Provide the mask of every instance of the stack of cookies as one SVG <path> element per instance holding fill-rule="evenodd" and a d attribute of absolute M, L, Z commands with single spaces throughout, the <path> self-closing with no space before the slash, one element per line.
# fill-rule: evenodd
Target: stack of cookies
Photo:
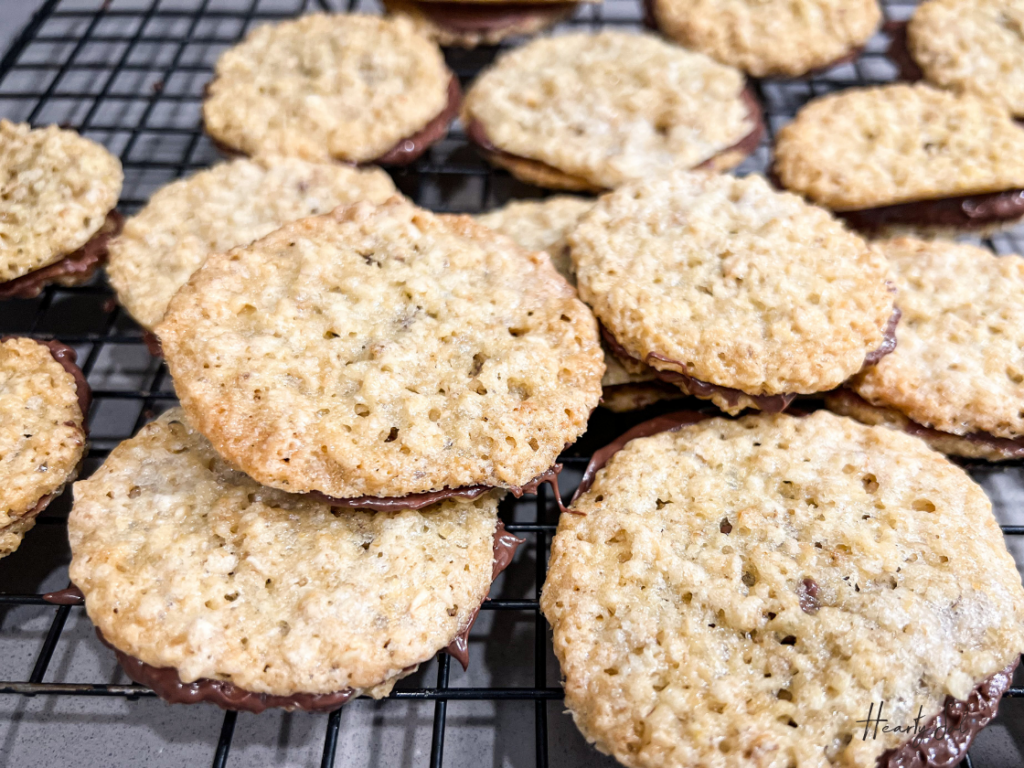
<path fill-rule="evenodd" d="M 765 125 L 746 75 L 798 77 L 856 56 L 881 19 L 876 1 L 652 0 L 652 33 L 578 33 L 541 38 L 503 54 L 463 93 L 437 43 L 470 47 L 537 30 L 572 12 L 574 3 L 388 1 L 391 18 L 318 14 L 259 28 L 220 58 L 203 107 L 206 131 L 232 159 L 160 189 L 109 246 L 109 281 L 171 371 L 180 403 L 115 449 L 95 475 L 74 485 L 71 576 L 99 633 L 130 677 L 172 702 L 214 702 L 223 708 L 333 710 L 357 695 L 378 698 L 443 648 L 467 664 L 467 635 L 492 582 L 521 543 L 498 520 L 500 499 L 558 485 L 559 455 L 584 435 L 595 407 L 633 411 L 663 400 L 695 397 L 698 409 L 645 419 L 594 455 L 555 536 L 541 608 L 552 625 L 569 708 L 586 738 L 627 765 L 954 765 L 996 710 L 1024 647 L 1024 590 L 983 491 L 942 453 L 996 462 L 1024 457 L 1024 260 L 926 236 L 1000 229 L 1024 217 L 1024 131 L 986 77 L 955 76 L 935 46 L 913 43 L 935 83 L 852 89 L 811 101 L 778 136 L 772 178 L 727 175 L 762 142 Z M 30 296 L 48 281 L 88 278 L 116 230 L 120 166 L 101 149 L 70 132 L 0 124 L 0 163 L 14 185 L 16 256 L 0 258 L 0 295 Z M 0 355 L 0 555 L 13 550 L 40 510 L 75 474 L 83 452 L 89 392 L 66 347 L 4 338 Z M 600 195 L 520 201 L 475 218 L 424 211 L 403 197 L 380 167 L 412 163 L 443 137 L 458 113 L 468 138 L 487 161 L 536 186 Z M 858 723 L 881 700 L 891 721 L 920 726 L 860 740 Z M 957 3 L 931 0 L 918 27 L 935 29 Z"/>

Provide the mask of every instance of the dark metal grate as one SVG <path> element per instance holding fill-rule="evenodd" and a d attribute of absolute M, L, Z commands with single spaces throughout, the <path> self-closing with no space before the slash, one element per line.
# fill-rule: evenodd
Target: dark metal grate
<path fill-rule="evenodd" d="M 173 179 L 220 159 L 203 132 L 199 109 L 204 85 L 219 54 L 255 25 L 318 9 L 378 12 L 375 0 L 290 0 L 47 0 L 0 63 L 0 115 L 20 122 L 64 124 L 102 142 L 121 157 L 126 177 L 120 209 L 129 215 L 142 206 L 154 190 Z M 0 332 L 59 339 L 75 347 L 96 397 L 90 416 L 91 446 L 84 472 L 91 472 L 117 443 L 135 433 L 146 421 L 175 402 L 166 367 L 151 358 L 142 343 L 140 330 L 116 304 L 104 279 L 76 288 L 49 287 L 39 299 L 0 303 Z M 533 684 L 519 687 L 462 687 L 450 685 L 450 656 L 438 654 L 435 684 L 400 686 L 387 701 L 434 701 L 429 765 L 442 766 L 448 701 L 532 701 L 536 766 L 548 766 L 548 701 L 561 699 L 561 689 L 549 684 L 547 628 L 536 604 L 557 516 L 544 486 L 535 501 L 504 503 L 501 509 L 509 530 L 529 540 L 508 573 L 533 567 L 526 598 L 489 600 L 485 610 L 523 614 L 533 625 Z M 482 163 L 457 128 L 411 168 L 394 173 L 397 186 L 423 206 L 440 211 L 481 211 L 511 199 L 541 194 Z M 14 564 L 33 556 L 31 533 L 19 553 L 0 564 L 0 633 L 15 631 L 1 623 L 17 606 L 38 606 L 54 612 L 27 679 L 0 682 L 0 694 L 61 696 L 152 697 L 152 691 L 136 685 L 44 681 L 73 608 L 48 606 L 38 593 L 23 588 Z M 765 171 L 773 135 L 807 99 L 842 87 L 893 80 L 896 69 L 884 56 L 887 38 L 877 34 L 859 60 L 809 80 L 755 82 L 755 88 L 766 110 L 768 137 L 738 172 Z M 639 0 L 606 0 L 603 5 L 583 7 L 563 28 L 640 27 Z M 567 481 L 585 467 L 587 453 L 644 417 L 612 416 L 597 412 L 588 434 L 565 459 Z M 494 57 L 495 48 L 448 52 L 448 62 L 465 84 Z M 326 722 L 321 766 L 335 765 L 342 714 L 319 716 Z M 213 766 L 226 765 L 238 716 L 226 712 L 214 751 Z M 38 520 L 41 527 L 64 527 L 69 504 L 67 493 Z M 1024 251 L 1024 231 L 984 241 L 999 253 Z M 907 19 L 917 3 L 895 0 L 885 5 L 889 20 Z M 972 470 L 984 478 L 1016 471 L 978 464 Z M 1024 536 L 1024 525 L 1006 525 L 1005 535 Z M 1024 697 L 1020 687 L 1010 689 L 1009 697 Z"/>

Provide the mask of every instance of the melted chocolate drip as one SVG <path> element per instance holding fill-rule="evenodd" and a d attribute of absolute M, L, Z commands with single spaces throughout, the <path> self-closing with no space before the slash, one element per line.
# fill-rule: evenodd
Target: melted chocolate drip
<path fill-rule="evenodd" d="M 61 278 L 72 277 L 78 282 L 83 282 L 91 277 L 99 265 L 104 264 L 107 258 L 109 241 L 120 233 L 123 227 L 124 219 L 117 211 L 110 211 L 100 229 L 79 249 L 55 262 L 12 280 L 0 283 L 0 299 L 16 298 L 29 299 L 37 297 L 47 285 Z"/>
<path fill-rule="evenodd" d="M 448 488 L 396 497 L 386 497 L 366 496 L 347 498 L 331 497 L 316 491 L 309 492 L 303 495 L 334 507 L 366 509 L 377 511 L 392 511 L 409 509 L 418 510 L 449 498 L 474 499 L 500 486 L 470 485 L 452 489 Z M 535 493 L 541 484 L 547 483 L 552 487 L 560 508 L 562 504 L 557 482 L 558 475 L 562 469 L 562 464 L 556 464 L 523 486 L 506 489 L 517 498 L 528 493 Z"/>
<path fill-rule="evenodd" d="M 750 118 L 756 123 L 752 131 L 735 144 L 723 150 L 694 168 L 698 170 L 712 167 L 716 158 L 734 152 L 752 153 L 759 145 L 765 131 L 765 127 L 761 108 L 752 89 L 748 85 L 741 94 L 741 98 L 748 109 Z M 482 124 L 477 119 L 471 119 L 465 127 L 466 136 L 485 153 L 516 160 L 527 161 L 543 167 L 555 173 L 565 175 L 563 171 L 531 158 L 523 157 L 505 151 L 495 146 L 489 138 Z"/>
<path fill-rule="evenodd" d="M 584 472 L 580 482 L 570 502 L 570 505 L 590 489 L 598 471 L 604 467 L 616 452 L 621 450 L 631 441 L 638 438 L 647 437 L 667 431 L 676 431 L 687 425 L 693 424 L 711 417 L 707 414 L 693 411 L 678 411 L 651 419 L 632 428 L 606 446 L 594 452 Z M 726 521 L 722 527 L 722 533 L 729 533 L 732 529 L 729 524 L 729 531 L 725 530 Z M 565 511 L 581 514 L 570 508 Z"/>
<path fill-rule="evenodd" d="M 900 413 L 903 418 L 907 419 L 907 424 L 902 428 L 905 433 L 924 439 L 929 438 L 956 438 L 998 450 L 1010 458 L 1024 458 L 1024 438 L 1002 438 L 983 432 L 978 432 L 959 435 L 934 429 L 921 424 Z M 886 408 L 884 406 L 875 406 L 862 398 L 851 390 L 844 388 L 835 391 L 835 395 L 862 406 Z"/>
<path fill-rule="evenodd" d="M 908 42 L 908 23 L 904 21 L 888 21 L 883 26 L 882 31 L 890 36 L 891 42 L 886 52 L 887 56 L 896 67 L 899 80 L 913 83 L 924 79 L 924 74 L 911 55 Z"/>
<path fill-rule="evenodd" d="M 898 323 L 902 316 L 902 312 L 899 308 L 894 306 L 893 310 L 883 331 L 883 341 L 880 346 L 866 355 L 861 371 L 878 364 L 881 359 L 895 350 L 897 345 L 896 330 Z M 890 291 L 895 293 L 895 287 L 890 285 Z"/>
<path fill-rule="evenodd" d="M 77 365 L 77 354 L 74 349 L 56 340 L 45 341 L 30 339 L 36 343 L 47 347 L 50 351 L 52 357 L 74 378 L 76 386 L 76 392 L 83 418 L 83 432 L 84 430 L 84 421 L 88 414 L 92 396 L 91 389 L 82 371 Z M 12 339 L 30 337 L 20 337 L 12 335 L 0 337 L 0 343 Z"/>
<path fill-rule="evenodd" d="M 42 599 L 46 602 L 51 604 L 72 606 L 84 604 L 84 595 L 75 585 L 70 584 L 67 588 L 42 595 Z"/>
<path fill-rule="evenodd" d="M 373 161 L 382 165 L 406 165 L 416 160 L 432 145 L 445 137 L 448 132 L 448 126 L 457 114 L 462 100 L 462 94 L 458 78 L 453 75 L 450 79 L 448 89 L 448 100 L 442 111 L 415 134 L 398 142 L 393 148 Z"/>
<path fill-rule="evenodd" d="M 820 606 L 818 599 L 819 591 L 819 586 L 813 579 L 805 578 L 800 584 L 798 590 L 798 597 L 800 606 L 802 611 L 808 614 L 816 614 Z"/>
<path fill-rule="evenodd" d="M 834 212 L 851 226 L 859 230 L 872 231 L 891 226 L 949 227 L 964 230 L 984 229 L 994 224 L 1013 221 L 1024 216 L 1024 189 L 1018 188 L 1005 191 L 910 202 L 868 209 Z"/>
<path fill-rule="evenodd" d="M 506 569 L 511 562 L 519 546 L 526 542 L 505 530 L 503 522 L 499 519 L 493 537 L 492 583 L 499 574 Z M 465 671 L 469 665 L 468 644 L 469 633 L 476 621 L 480 610 L 479 605 L 472 613 L 466 625 L 445 649 L 447 653 L 457 660 Z"/>
<path fill-rule="evenodd" d="M 455 33 L 482 33 L 495 32 L 518 27 L 527 22 L 538 20 L 545 24 L 553 23 L 571 14 L 577 6 L 576 2 L 537 3 L 531 2 L 520 3 L 426 2 L 411 1 L 415 8 L 439 28 Z"/>
<path fill-rule="evenodd" d="M 877 761 L 878 768 L 945 768 L 959 764 L 977 733 L 996 716 L 1001 698 L 1010 686 L 1013 673 L 1019 662 L 1019 657 L 1012 664 L 983 681 L 971 692 L 966 701 L 961 701 L 948 696 L 944 703 L 943 710 L 925 724 L 918 733 L 901 746 L 884 752 Z"/>
<path fill-rule="evenodd" d="M 154 357 L 159 358 L 163 358 L 163 354 L 162 345 L 159 339 L 153 332 L 144 329 L 142 336 L 142 340 L 150 354 Z"/>

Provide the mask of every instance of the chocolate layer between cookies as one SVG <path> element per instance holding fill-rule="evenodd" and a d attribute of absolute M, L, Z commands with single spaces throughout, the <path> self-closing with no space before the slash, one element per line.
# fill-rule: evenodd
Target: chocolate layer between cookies
<path fill-rule="evenodd" d="M 442 111 L 424 126 L 421 130 L 409 137 L 400 141 L 387 152 L 373 161 L 382 165 L 406 165 L 418 159 L 429 147 L 447 136 L 449 125 L 458 113 L 462 98 L 462 91 L 457 77 L 452 75 L 448 88 L 448 100 Z"/>
<path fill-rule="evenodd" d="M 928 228 L 953 228 L 966 231 L 987 229 L 994 226 L 1011 223 L 1024 217 L 1024 189 L 1017 188 L 998 192 L 917 201 L 868 209 L 834 212 L 853 228 L 866 231 L 874 231 L 893 227 L 906 226 Z"/>
<path fill-rule="evenodd" d="M 376 511 L 391 511 L 407 509 L 418 510 L 447 499 L 455 498 L 472 500 L 498 487 L 479 484 L 404 495 L 399 497 L 384 497 L 366 496 L 347 498 L 336 498 L 314 491 L 305 495 L 334 507 L 364 509 L 370 509 Z M 557 478 L 562 469 L 561 463 L 555 465 L 522 486 L 506 488 L 516 499 L 525 494 L 534 494 L 541 484 L 549 483 L 560 503 L 560 499 Z"/>
<path fill-rule="evenodd" d="M 876 406 L 861 397 L 850 389 L 843 388 L 829 394 L 828 400 L 836 404 L 832 409 L 846 416 L 844 405 L 850 408 L 866 408 L 893 414 L 899 419 L 899 428 L 906 433 L 929 442 L 955 440 L 964 441 L 990 450 L 1007 459 L 1017 459 L 1024 458 L 1024 438 L 1003 438 L 984 432 L 974 432 L 960 435 L 930 428 L 915 421 L 893 408 L 884 406 Z"/>
<path fill-rule="evenodd" d="M 733 408 L 746 399 L 751 400 L 759 410 L 768 413 L 779 413 L 785 410 L 798 395 L 794 393 L 767 395 L 750 394 L 738 389 L 713 384 L 682 373 L 686 370 L 685 364 L 656 353 L 649 353 L 645 362 L 635 357 L 613 337 L 604 325 L 599 323 L 602 338 L 615 355 L 621 359 L 649 365 L 659 379 L 677 385 L 688 394 L 703 399 L 709 399 L 716 395 L 722 397 Z M 902 312 L 895 307 L 883 331 L 883 340 L 880 346 L 866 355 L 862 369 L 875 365 L 886 355 L 895 350 L 897 342 L 895 332 Z M 659 370 L 652 365 L 653 360 L 677 367 L 678 371 Z"/>
<path fill-rule="evenodd" d="M 298 693 L 282 696 L 247 691 L 227 681 L 202 678 L 191 683 L 183 683 L 176 669 L 167 667 L 155 667 L 121 651 L 109 643 L 97 627 L 96 633 L 101 642 L 114 651 L 118 662 L 130 679 L 153 690 L 159 697 L 171 703 L 192 704 L 202 702 L 214 703 L 222 709 L 260 713 L 269 708 L 297 709 L 309 712 L 326 712 L 338 709 L 356 695 L 352 688 L 325 694 Z M 524 541 L 505 531 L 503 523 L 498 520 L 493 539 L 492 582 L 511 562 L 518 547 Z M 468 636 L 479 612 L 479 606 L 471 616 L 467 625 L 445 650 L 462 664 L 464 670 L 468 665 Z M 55 604 L 68 605 L 80 604 L 81 592 L 73 586 L 67 589 L 45 595 L 44 599 Z M 402 671 L 411 671 L 416 667 L 409 667 Z"/>
<path fill-rule="evenodd" d="M 900 747 L 887 751 L 880 756 L 877 762 L 878 768 L 943 768 L 956 765 L 964 758 L 973 739 L 997 714 L 1000 701 L 1010 685 L 1014 671 L 1020 662 L 1018 657 L 1012 664 L 979 683 L 964 702 L 947 695 L 942 711 L 925 723 L 915 735 Z"/>
<path fill-rule="evenodd" d="M 102 226 L 81 248 L 55 262 L 14 279 L 0 284 L 0 299 L 16 298 L 29 299 L 37 297 L 48 284 L 58 281 L 65 285 L 79 284 L 90 279 L 98 267 L 107 261 L 109 241 L 120 233 L 123 227 L 124 219 L 115 209 L 108 213 Z"/>
<path fill-rule="evenodd" d="M 466 135 L 481 151 L 487 158 L 496 160 L 500 165 L 502 160 L 519 163 L 530 163 L 548 174 L 568 177 L 577 184 L 573 189 L 601 191 L 585 180 L 577 178 L 543 162 L 504 151 L 493 144 L 480 121 L 473 118 L 465 127 Z M 741 93 L 741 98 L 748 110 L 748 116 L 754 123 L 754 128 L 737 143 L 720 151 L 694 168 L 696 170 L 713 170 L 718 158 L 733 154 L 749 155 L 758 147 L 765 132 L 762 110 L 752 89 L 748 85 Z"/>

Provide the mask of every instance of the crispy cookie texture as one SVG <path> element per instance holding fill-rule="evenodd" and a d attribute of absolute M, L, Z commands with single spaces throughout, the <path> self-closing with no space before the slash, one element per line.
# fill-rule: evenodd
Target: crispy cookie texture
<path fill-rule="evenodd" d="M 811 101 L 777 136 L 775 170 L 783 186 L 835 211 L 859 210 L 912 202 L 1024 188 L 1024 131 L 1002 107 L 968 95 L 958 95 L 925 85 L 896 84 L 878 87 L 849 89 Z"/>
<path fill-rule="evenodd" d="M 1019 118 L 1024 116 L 1024 2 L 1020 0 L 931 0 L 918 7 L 907 28 L 908 44 L 914 59 L 928 80 L 940 86 L 978 95 L 1002 105 Z"/>
<path fill-rule="evenodd" d="M 545 199 L 512 201 L 503 207 L 475 217 L 478 222 L 511 238 L 522 247 L 531 251 L 547 251 L 559 273 L 571 283 L 575 281 L 570 258 L 567 237 L 583 215 L 591 210 L 595 200 L 567 195 L 556 195 Z"/>
<path fill-rule="evenodd" d="M 1024 258 L 1016 255 L 997 256 L 985 249 L 966 244 L 901 238 L 876 244 L 892 265 L 899 288 L 897 303 L 903 314 L 897 332 L 898 348 L 855 379 L 850 386 L 872 404 L 892 407 L 922 425 L 959 435 L 982 431 L 1003 438 L 1024 437 L 1024 307 L 1020 306 L 1024 288 Z"/>
<path fill-rule="evenodd" d="M 0 192 L 3 198 L 3 215 L 0 219 L 0 283 L 10 281 L 58 261 L 83 246 L 103 227 L 108 213 L 116 207 L 124 176 L 119 160 L 98 143 L 53 125 L 32 130 L 28 125 L 0 120 Z"/>
<path fill-rule="evenodd" d="M 265 236 L 286 222 L 331 211 L 334 207 L 363 200 L 382 203 L 396 193 L 389 176 L 378 168 L 358 169 L 335 163 L 315 163 L 296 158 L 279 157 L 252 160 L 240 159 L 218 165 L 163 187 L 154 194 L 145 208 L 126 222 L 123 234 L 112 243 L 107 272 L 122 304 L 149 331 L 160 322 L 171 298 L 211 253 L 223 252 Z"/>
<path fill-rule="evenodd" d="M 604 365 L 594 317 L 542 252 L 526 252 L 509 239 L 463 216 L 436 216 L 396 197 L 381 207 L 363 203 L 290 224 L 250 246 L 212 256 L 175 297 L 158 331 L 185 411 L 223 456 L 264 484 L 296 492 L 317 490 L 331 497 L 393 496 L 479 484 L 518 487 L 547 470 L 565 446 L 584 432 L 590 412 L 597 405 Z"/>
<path fill-rule="evenodd" d="M 0 558 L 16 550 L 25 532 L 32 528 L 38 503 L 60 492 L 64 485 L 74 477 L 85 450 L 84 420 L 74 377 L 55 359 L 47 346 L 26 338 L 10 338 L 0 342 Z"/>
<path fill-rule="evenodd" d="M 613 337 L 634 357 L 662 370 L 680 372 L 702 381 L 756 395 L 817 392 L 832 389 L 860 370 L 867 354 L 882 345 L 884 329 L 893 311 L 893 296 L 887 285 L 889 270 L 883 257 L 829 214 L 791 194 L 774 191 L 761 176 L 735 177 L 702 173 L 678 172 L 625 187 L 602 198 L 569 237 L 581 298 L 590 305 Z M 743 408 L 716 395 L 715 403 L 727 411 Z"/>
<path fill-rule="evenodd" d="M 756 77 L 777 76 L 796 77 L 826 66 L 863 46 L 876 30 L 881 20 L 881 11 L 876 0 L 652 0 L 654 15 L 659 29 L 671 38 L 692 49 L 703 52 L 721 62 L 741 69 Z"/>
<path fill-rule="evenodd" d="M 566 702 L 584 736 L 631 768 L 707 765 L 846 765 L 873 768 L 882 753 L 906 740 L 906 734 L 879 732 L 877 740 L 856 738 L 871 703 L 885 700 L 889 723 L 912 723 L 922 707 L 923 723 L 940 711 L 947 695 L 964 701 L 979 682 L 1010 664 L 1024 648 L 1024 590 L 984 492 L 964 472 L 915 438 L 820 411 L 805 417 L 756 415 L 733 421 L 718 418 L 631 442 L 600 471 L 592 488 L 560 519 L 540 606 L 554 629 L 554 648 L 565 677 Z"/>
<path fill-rule="evenodd" d="M 745 86 L 743 74 L 698 53 L 687 51 L 651 35 L 616 32 L 578 33 L 539 39 L 504 55 L 475 81 L 464 102 L 462 122 L 479 121 L 490 142 L 498 149 L 525 160 L 534 160 L 599 189 L 610 189 L 670 168 L 693 168 L 740 142 L 757 127 L 742 96 Z"/>
<path fill-rule="evenodd" d="M 84 593 L 89 617 L 111 645 L 153 666 L 175 668 L 185 683 L 204 678 L 228 681 L 247 691 L 286 696 L 296 693 L 332 693 L 347 689 L 384 695 L 390 687 L 370 691 L 445 647 L 468 622 L 490 588 L 498 491 L 472 501 L 450 500 L 419 511 L 332 510 L 325 504 L 262 486 L 229 466 L 188 422 L 181 409 L 173 409 L 117 448 L 93 476 L 74 485 L 75 503 L 68 523 L 72 550 L 71 579 Z"/>
<path fill-rule="evenodd" d="M 418 33 L 407 18 L 386 19 L 356 14 L 314 14 L 253 30 L 241 44 L 225 52 L 218 61 L 202 111 L 207 131 L 218 141 L 245 154 L 290 154 L 310 160 L 338 159 L 355 162 L 370 162 L 388 152 L 399 142 L 420 130 L 446 107 L 451 74 L 437 45 Z"/>

